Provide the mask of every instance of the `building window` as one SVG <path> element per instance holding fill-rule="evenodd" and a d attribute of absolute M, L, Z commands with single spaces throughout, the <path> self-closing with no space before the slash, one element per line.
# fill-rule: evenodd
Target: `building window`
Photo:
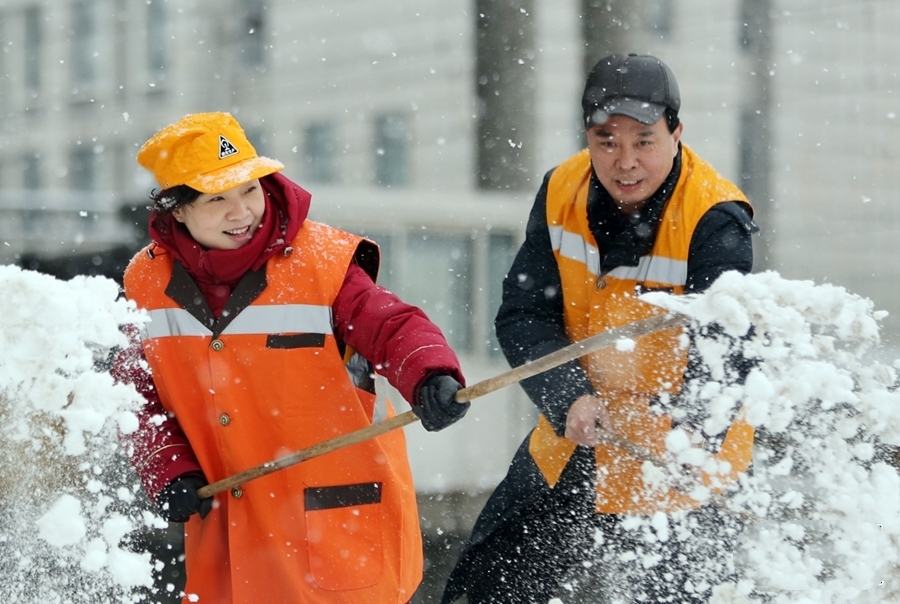
<path fill-rule="evenodd" d="M 41 89 L 41 71 L 43 36 L 42 15 L 41 8 L 37 6 L 29 6 L 25 11 L 24 53 L 25 57 L 25 84 L 29 91 L 35 93 Z"/>
<path fill-rule="evenodd" d="M 82 146 L 78 146 L 72 152 L 70 158 L 69 178 L 71 188 L 76 191 L 91 191 L 95 190 L 96 184 L 96 156 L 92 148 Z"/>
<path fill-rule="evenodd" d="M 418 228 L 391 232 L 367 229 L 351 229 L 361 235 L 376 242 L 381 251 L 381 263 L 377 283 L 395 293 L 406 302 L 422 309 L 434 323 L 438 325 L 453 348 L 462 351 L 471 351 L 473 338 L 472 314 L 473 294 L 473 237 L 467 233 L 424 233 Z"/>
<path fill-rule="evenodd" d="M 377 183 L 387 187 L 409 185 L 408 166 L 408 150 L 410 139 L 408 120 L 403 114 L 387 114 L 377 117 L 375 124 L 375 178 Z"/>
<path fill-rule="evenodd" d="M 265 8 L 263 0 L 243 0 L 244 15 L 242 37 L 242 61 L 245 66 L 255 68 L 264 67 L 266 62 L 266 52 L 267 46 L 265 42 L 266 27 L 265 14 Z"/>
<path fill-rule="evenodd" d="M 646 0 L 645 11 L 645 17 L 648 30 L 657 34 L 663 37 L 667 37 L 671 34 L 672 28 L 672 17 L 673 9 L 671 0 Z"/>
<path fill-rule="evenodd" d="M 147 5 L 147 66 L 149 71 L 157 77 L 162 77 L 168 66 L 168 27 L 166 7 L 162 0 L 151 0 Z"/>
<path fill-rule="evenodd" d="M 328 183 L 335 181 L 335 169 L 337 145 L 334 124 L 327 122 L 312 123 L 305 129 L 303 158 L 306 178 L 312 182 Z"/>
<path fill-rule="evenodd" d="M 73 77 L 76 85 L 84 85 L 93 83 L 96 78 L 96 58 L 98 51 L 97 29 L 96 22 L 95 3 L 91 0 L 77 0 L 72 4 L 73 14 L 72 60 Z"/>
<path fill-rule="evenodd" d="M 411 232 L 408 236 L 401 295 L 404 300 L 421 308 L 441 329 L 453 349 L 470 351 L 472 347 L 472 333 L 470 317 L 472 313 L 471 265 L 473 242 L 469 234 L 417 234 L 413 237 Z"/>
<path fill-rule="evenodd" d="M 421 227 L 411 228 L 391 232 L 377 229 L 356 229 L 351 227 L 348 229 L 379 244 L 381 261 L 377 284 L 396 294 L 406 302 L 422 309 L 432 321 L 440 327 L 449 344 L 458 351 L 473 352 L 473 263 L 474 239 L 470 233 L 422 233 Z"/>

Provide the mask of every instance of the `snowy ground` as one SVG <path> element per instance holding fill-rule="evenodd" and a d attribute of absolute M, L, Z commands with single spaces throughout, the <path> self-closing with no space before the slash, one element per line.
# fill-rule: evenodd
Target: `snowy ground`
<path fill-rule="evenodd" d="M 878 317 L 871 302 L 833 286 L 785 280 L 772 272 L 749 276 L 725 275 L 703 296 L 676 298 L 655 293 L 646 299 L 691 316 L 704 334 L 697 344 L 714 380 L 688 385 L 695 416 L 699 409 L 705 433 L 715 434 L 739 412 L 761 431 L 754 468 L 733 496 L 714 502 L 749 520 L 735 559 L 741 581 L 712 588 L 712 602 L 834 603 L 899 601 L 900 478 L 891 463 L 894 445 L 900 445 L 900 398 L 894 366 L 873 360 L 879 351 Z M 0 541 L 0 602 L 127 602 L 145 600 L 153 582 L 150 555 L 129 550 L 129 537 L 146 526 L 165 526 L 139 504 L 139 487 L 122 459 L 116 433 L 134 430 L 136 395 L 128 388 L 114 385 L 103 368 L 104 352 L 123 343 L 118 326 L 143 320 L 125 301 L 117 301 L 117 285 L 103 278 L 77 278 L 67 282 L 9 266 L 0 267 Z M 744 384 L 728 383 L 723 358 L 730 349 L 755 362 Z M 682 440 L 672 437 L 669 449 L 675 465 L 712 463 Z M 660 519 L 648 520 L 647 539 L 676 538 L 677 526 L 660 530 Z"/>

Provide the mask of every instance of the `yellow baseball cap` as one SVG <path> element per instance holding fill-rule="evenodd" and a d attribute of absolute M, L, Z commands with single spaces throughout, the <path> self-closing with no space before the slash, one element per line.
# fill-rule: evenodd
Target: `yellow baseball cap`
<path fill-rule="evenodd" d="M 163 190 L 180 185 L 186 185 L 202 193 L 211 194 L 219 193 L 283 169 L 284 165 L 277 160 L 258 156 L 239 124 L 230 113 L 213 112 L 187 115 L 177 122 L 164 128 L 148 140 L 139 151 L 137 158 L 138 163 L 151 172 Z"/>

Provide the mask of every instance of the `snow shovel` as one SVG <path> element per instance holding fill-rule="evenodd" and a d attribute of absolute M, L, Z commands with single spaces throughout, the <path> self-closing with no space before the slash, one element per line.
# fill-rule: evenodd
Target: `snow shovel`
<path fill-rule="evenodd" d="M 570 361 L 613 345 L 619 340 L 635 338 L 659 331 L 689 325 L 690 317 L 679 313 L 658 315 L 603 332 L 567 346 L 545 356 L 458 391 L 455 398 L 459 402 L 467 402 L 546 371 Z M 412 410 L 375 424 L 325 441 L 247 470 L 201 488 L 197 491 L 200 498 L 207 498 L 277 471 L 336 450 L 362 442 L 415 422 L 419 419 Z M 629 441 L 606 433 L 605 438 L 644 460 L 660 465 L 664 462 L 647 455 Z"/>

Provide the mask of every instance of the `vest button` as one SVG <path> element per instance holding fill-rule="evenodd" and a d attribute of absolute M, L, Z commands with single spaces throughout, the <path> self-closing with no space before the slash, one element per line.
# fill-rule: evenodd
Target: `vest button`
<path fill-rule="evenodd" d="M 230 417 L 227 413 L 222 413 L 219 417 L 219 422 L 222 426 L 226 426 L 230 424 Z"/>
<path fill-rule="evenodd" d="M 601 277 L 598 277 L 596 284 L 597 289 L 601 289 L 601 290 L 605 288 L 607 284 L 605 280 Z"/>
<path fill-rule="evenodd" d="M 243 493 L 241 487 L 233 487 L 231 491 L 232 496 L 237 499 L 237 498 L 241 498 Z"/>
<path fill-rule="evenodd" d="M 217 339 L 213 339 L 211 343 L 211 348 L 215 351 L 220 351 L 224 348 L 224 344 L 221 340 Z"/>

